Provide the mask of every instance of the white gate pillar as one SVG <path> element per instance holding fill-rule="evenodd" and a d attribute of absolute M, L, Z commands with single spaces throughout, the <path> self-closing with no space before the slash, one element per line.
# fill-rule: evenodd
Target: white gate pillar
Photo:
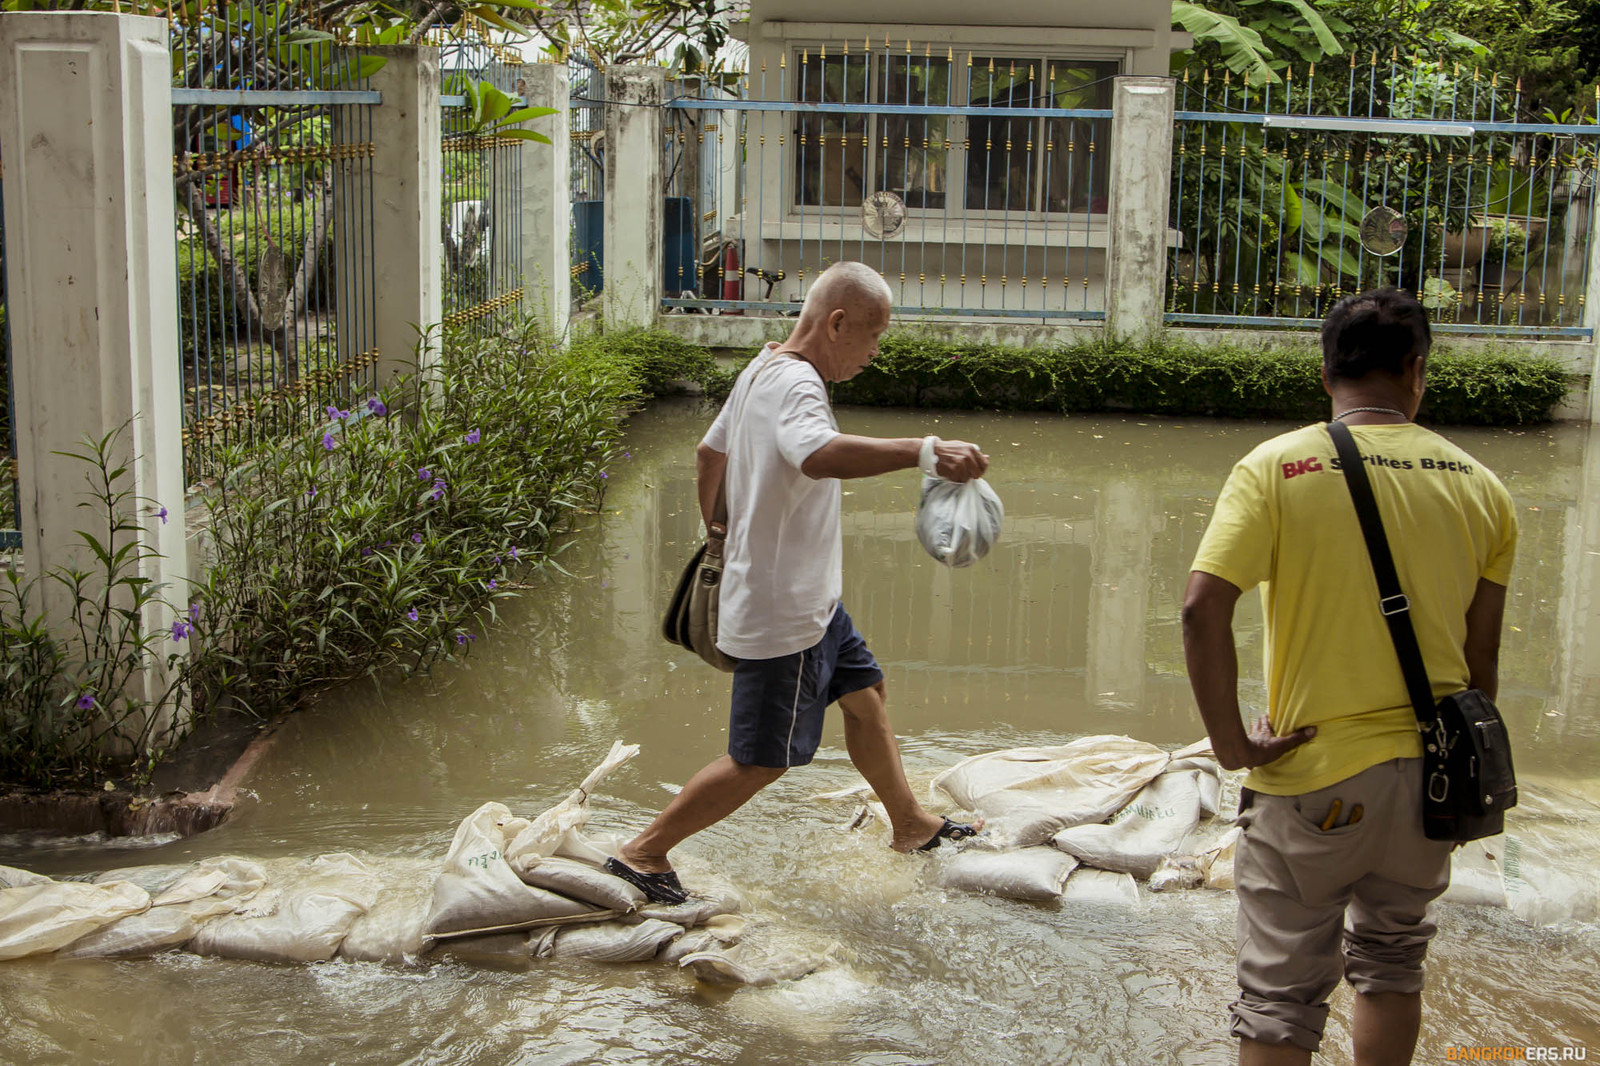
<path fill-rule="evenodd" d="M 375 299 L 374 343 L 378 354 L 376 375 L 380 386 L 388 384 L 398 373 L 429 370 L 437 361 L 442 318 L 443 256 L 442 169 L 443 165 L 440 54 L 438 47 L 396 45 L 367 48 L 366 53 L 386 60 L 370 81 L 383 97 L 372 116 L 373 166 L 372 271 Z M 429 343 L 420 347 L 421 330 L 426 332 Z"/>
<path fill-rule="evenodd" d="M 1109 246 L 1107 272 L 1107 336 L 1113 340 L 1146 340 L 1160 330 L 1163 322 L 1175 99 L 1174 82 L 1171 78 L 1126 76 L 1115 78 L 1109 182 Z"/>
<path fill-rule="evenodd" d="M 166 587 L 165 596 L 182 608 L 189 592 L 185 534 L 182 387 L 177 299 L 168 27 L 166 19 L 106 13 L 24 13 L 0 15 L 0 142 L 5 148 L 6 269 L 25 567 L 30 578 L 69 564 L 93 572 L 96 564 L 75 533 L 99 524 L 81 507 L 90 467 L 55 453 L 83 450 L 83 441 L 120 431 L 112 455 L 127 471 L 136 501 L 139 541 L 155 552 L 140 563 L 141 576 Z M 73 602 L 58 582 L 41 581 L 37 603 L 57 629 L 66 627 Z M 149 699 L 166 689 L 162 666 L 151 663 L 132 696 Z M 170 628 L 173 620 L 165 604 L 149 607 L 140 622 L 148 633 Z"/>
<path fill-rule="evenodd" d="M 572 295 L 571 256 L 572 209 L 571 204 L 570 115 L 569 75 L 565 63 L 545 63 L 523 66 L 526 105 L 555 108 L 556 114 L 534 120 L 527 126 L 550 137 L 551 145 L 528 142 L 522 146 L 521 233 L 521 280 L 527 291 L 523 306 L 538 315 L 557 339 L 565 336 L 570 318 Z"/>
<path fill-rule="evenodd" d="M 665 69 L 658 67 L 613 66 L 606 69 L 605 149 L 604 270 L 603 319 L 606 330 L 654 325 L 662 299 L 663 239 L 662 105 L 665 99 Z"/>

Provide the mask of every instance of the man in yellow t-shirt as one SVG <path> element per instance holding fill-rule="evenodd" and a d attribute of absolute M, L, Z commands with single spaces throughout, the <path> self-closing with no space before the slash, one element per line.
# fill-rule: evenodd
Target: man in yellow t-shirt
<path fill-rule="evenodd" d="M 1366 544 L 1327 427 L 1320 423 L 1274 437 L 1234 466 L 1194 560 L 1183 609 L 1185 655 L 1196 701 L 1223 767 L 1250 769 L 1241 802 L 1237 879 L 1240 998 L 1231 1007 L 1241 1064 L 1308 1063 L 1320 1044 L 1332 991 L 1346 978 L 1356 990 L 1352 1035 L 1357 1064 L 1410 1062 L 1420 1026 L 1423 960 L 1434 929 L 1428 906 L 1448 885 L 1450 844 L 1427 840 L 1421 828 L 1421 747 L 1416 718 L 1384 618 Z M 1517 530 L 1510 496 L 1493 473 L 1448 441 L 1412 422 L 1423 395 L 1431 333 L 1423 307 L 1399 289 L 1382 289 L 1341 300 L 1322 325 L 1323 379 L 1336 418 L 1349 426 L 1365 461 L 1435 697 L 1475 687 L 1495 696 L 1499 635 Z M 1232 615 L 1239 595 L 1257 584 L 1263 588 L 1268 715 L 1247 731 L 1240 718 Z"/>

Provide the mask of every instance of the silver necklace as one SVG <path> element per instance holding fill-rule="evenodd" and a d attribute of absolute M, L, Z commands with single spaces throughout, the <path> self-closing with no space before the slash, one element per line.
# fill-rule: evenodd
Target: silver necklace
<path fill-rule="evenodd" d="M 1407 418 L 1404 412 L 1391 408 L 1371 406 L 1359 406 L 1350 408 L 1333 416 L 1333 420 L 1342 420 L 1348 415 L 1361 412 L 1385 414 L 1397 416 L 1403 419 Z"/>

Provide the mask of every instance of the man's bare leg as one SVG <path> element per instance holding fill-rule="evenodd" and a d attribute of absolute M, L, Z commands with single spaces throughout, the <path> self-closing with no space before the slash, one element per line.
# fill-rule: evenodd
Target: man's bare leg
<path fill-rule="evenodd" d="M 742 806 L 762 789 L 783 775 L 785 768 L 771 768 L 738 763 L 729 756 L 723 755 L 694 775 L 644 832 L 619 849 L 619 857 L 627 866 L 644 873 L 659 873 L 673 869 L 667 855 L 670 849 L 688 837 L 718 822 Z"/>
<path fill-rule="evenodd" d="M 1247 1038 L 1241 1039 L 1238 1062 L 1242 1066 L 1309 1066 L 1312 1060 L 1312 1052 L 1291 1044 L 1283 1043 L 1268 1044 Z"/>
<path fill-rule="evenodd" d="M 912 851 L 934 837 L 944 825 L 943 819 L 925 810 L 915 798 L 905 777 L 897 742 L 887 717 L 885 684 L 881 682 L 841 697 L 839 704 L 843 712 L 847 750 L 852 762 L 871 786 L 887 811 L 893 827 L 892 848 L 902 852 Z M 975 823 L 981 829 L 982 820 Z"/>
<path fill-rule="evenodd" d="M 1412 1060 L 1421 1025 L 1421 994 L 1417 993 L 1382 992 L 1369 994 L 1356 993 L 1353 1014 L 1353 1049 L 1356 1066 L 1407 1066 Z"/>

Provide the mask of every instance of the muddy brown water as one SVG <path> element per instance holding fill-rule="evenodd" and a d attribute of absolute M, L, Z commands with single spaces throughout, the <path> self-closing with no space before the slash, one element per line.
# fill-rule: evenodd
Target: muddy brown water
<path fill-rule="evenodd" d="M 1225 893 L 1144 894 L 1139 910 L 1037 905 L 941 893 L 926 877 L 928 859 L 893 856 L 880 833 L 834 831 L 849 810 L 810 802 L 812 794 L 856 783 L 835 712 L 814 765 L 791 773 L 730 819 L 679 849 L 685 881 L 712 870 L 741 888 L 757 912 L 798 945 L 836 945 L 832 968 L 791 985 L 725 994 L 661 967 L 548 962 L 520 974 L 442 963 L 415 970 L 346 963 L 281 967 L 177 955 L 118 962 L 43 959 L 0 964 L 0 1061 L 456 1063 L 1229 1063 L 1225 1010 L 1232 996 L 1233 898 Z M 600 519 L 559 557 L 572 576 L 543 581 L 476 641 L 471 659 L 418 683 L 354 685 L 291 720 L 248 785 L 256 796 L 225 826 L 189 840 L 113 852 L 83 845 L 0 849 L 0 860 L 54 875 L 223 854 L 441 857 L 460 818 L 491 798 L 529 815 L 561 798 L 618 737 L 644 746 L 595 801 L 597 830 L 636 829 L 684 779 L 722 749 L 727 680 L 659 639 L 656 620 L 695 535 L 692 449 L 709 413 L 688 401 L 658 405 L 635 417 Z M 915 786 L 970 753 L 1113 732 L 1176 747 L 1202 735 L 1183 672 L 1177 613 L 1188 564 L 1230 463 L 1282 425 L 1108 417 L 1045 417 L 842 410 L 845 430 L 884 435 L 938 434 L 981 442 L 1008 510 L 1004 539 L 983 564 L 954 573 L 926 558 L 912 532 L 918 479 L 910 472 L 845 485 L 845 602 L 887 670 L 891 712 Z M 1502 653 L 1502 707 L 1513 726 L 1520 776 L 1596 800 L 1600 750 L 1600 434 L 1561 425 L 1520 431 L 1448 431 L 1509 484 L 1524 525 Z M 1443 1061 L 1451 1046 L 1600 1044 L 1600 929 L 1533 927 L 1502 909 L 1442 907 L 1419 1062 Z M 1261 702 L 1259 607 L 1250 595 L 1239 612 L 1246 702 Z M 1348 990 L 1337 993 L 1323 1062 L 1349 1062 Z M 1592 804 L 1571 811 L 1600 831 Z"/>

